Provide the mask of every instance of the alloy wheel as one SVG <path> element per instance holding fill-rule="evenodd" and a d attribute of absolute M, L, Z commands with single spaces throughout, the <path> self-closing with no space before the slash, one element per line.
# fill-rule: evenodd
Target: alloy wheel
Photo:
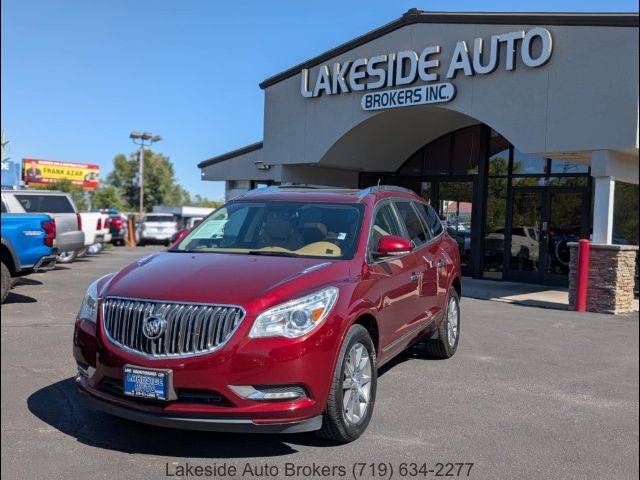
<path fill-rule="evenodd" d="M 459 308 L 458 303 L 456 298 L 452 296 L 449 300 L 448 304 L 447 313 L 447 335 L 448 343 L 450 347 L 454 347 L 457 340 L 458 335 L 459 331 Z"/>
<path fill-rule="evenodd" d="M 365 346 L 361 343 L 355 343 L 350 350 L 344 365 L 343 372 L 343 413 L 346 421 L 357 426 L 365 417 L 370 404 L 371 394 L 371 386 L 372 364 L 371 358 Z"/>

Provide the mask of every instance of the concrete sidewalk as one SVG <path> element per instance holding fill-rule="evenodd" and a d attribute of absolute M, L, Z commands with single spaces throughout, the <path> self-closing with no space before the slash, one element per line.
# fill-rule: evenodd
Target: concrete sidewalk
<path fill-rule="evenodd" d="M 562 310 L 568 310 L 568 289 L 566 288 L 513 282 L 479 279 L 475 279 L 468 277 L 464 277 L 462 290 L 463 297 L 467 297 L 485 300 L 491 300 L 528 306 L 557 309 Z M 638 298 L 634 302 L 634 311 L 638 311 Z"/>

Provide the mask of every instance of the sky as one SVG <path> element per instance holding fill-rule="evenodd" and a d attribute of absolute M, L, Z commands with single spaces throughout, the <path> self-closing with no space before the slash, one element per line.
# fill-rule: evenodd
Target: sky
<path fill-rule="evenodd" d="M 191 193 L 219 201 L 224 195 L 224 183 L 201 181 L 198 162 L 262 139 L 264 96 L 258 84 L 266 78 L 400 17 L 409 8 L 445 11 L 495 11 L 638 12 L 637 0 L 579 1 L 570 0 L 474 1 L 451 0 L 443 4 L 418 0 L 370 0 L 366 1 L 326 0 L 319 2 L 282 1 L 148 0 L 1 0 L 1 126 L 10 142 L 7 154 L 14 162 L 26 157 L 100 164 L 103 179 L 112 168 L 113 156 L 136 150 L 129 137 L 131 130 L 148 131 L 163 137 L 152 149 L 170 157 L 178 180 Z"/>

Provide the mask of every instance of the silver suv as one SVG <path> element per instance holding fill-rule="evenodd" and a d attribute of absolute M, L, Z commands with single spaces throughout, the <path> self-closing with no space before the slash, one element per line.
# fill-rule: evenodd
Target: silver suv
<path fill-rule="evenodd" d="M 81 219 L 71 197 L 67 193 L 55 191 L 39 190 L 2 190 L 2 201 L 9 213 L 48 213 L 55 219 L 56 233 L 55 244 L 58 248 L 57 263 L 70 263 L 76 258 L 78 251 L 84 248 L 84 234 L 81 229 Z"/>
<path fill-rule="evenodd" d="M 150 213 L 144 216 L 138 227 L 137 232 L 138 245 L 143 246 L 148 243 L 160 243 L 169 246 L 171 237 L 178 231 L 176 219 L 172 214 Z"/>

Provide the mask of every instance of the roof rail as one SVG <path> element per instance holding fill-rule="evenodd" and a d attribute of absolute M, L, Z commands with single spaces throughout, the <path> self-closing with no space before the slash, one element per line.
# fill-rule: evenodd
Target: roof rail
<path fill-rule="evenodd" d="M 274 185 L 264 187 L 256 188 L 248 191 L 237 196 L 240 197 L 249 196 L 255 194 L 260 194 L 264 193 L 275 192 L 279 190 L 296 189 L 301 190 L 305 189 L 314 190 L 345 190 L 345 187 L 328 186 L 309 184 L 304 184 L 286 183 L 288 184 Z"/>
<path fill-rule="evenodd" d="M 404 187 L 392 185 L 375 185 L 377 186 L 368 187 L 360 191 L 360 196 L 364 196 L 368 194 L 373 193 L 388 191 L 397 191 L 407 193 L 415 194 L 414 191 Z"/>

